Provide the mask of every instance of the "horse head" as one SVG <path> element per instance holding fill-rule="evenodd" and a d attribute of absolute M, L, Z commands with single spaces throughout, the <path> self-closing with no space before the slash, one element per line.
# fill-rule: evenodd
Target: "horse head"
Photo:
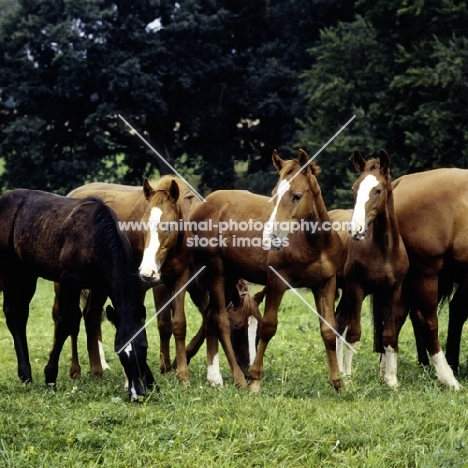
<path fill-rule="evenodd" d="M 389 169 L 389 156 L 384 150 L 380 150 L 379 159 L 370 159 L 366 161 L 359 151 L 355 150 L 353 157 L 353 162 L 356 169 L 361 173 L 359 177 L 352 187 L 355 203 L 350 228 L 350 234 L 353 240 L 360 240 L 365 238 L 369 226 L 378 214 L 385 212 L 387 206 L 388 194 L 391 190 L 391 181 Z"/>
<path fill-rule="evenodd" d="M 325 208 L 316 176 L 320 172 L 320 168 L 308 159 L 307 153 L 300 149 L 298 159 L 286 161 L 282 160 L 275 149 L 272 156 L 273 163 L 280 175 L 278 182 L 272 193 L 276 199 L 271 216 L 265 227 L 263 235 L 263 244 L 265 248 L 278 249 L 289 244 L 286 237 L 293 232 L 303 228 L 302 222 L 316 221 L 321 220 L 321 216 Z"/>
<path fill-rule="evenodd" d="M 231 322 L 231 338 L 237 362 L 242 370 L 246 372 L 255 359 L 256 351 L 259 338 L 259 331 L 262 321 L 262 316 L 259 310 L 259 306 L 264 299 L 265 293 L 264 289 L 254 295 L 250 295 L 248 284 L 245 280 L 239 279 L 236 285 L 236 290 L 228 307 L 229 314 Z"/>
<path fill-rule="evenodd" d="M 144 234 L 144 249 L 143 258 L 139 268 L 139 274 L 142 279 L 152 285 L 158 284 L 161 280 L 161 268 L 169 253 L 177 247 L 180 233 L 178 228 L 179 222 L 182 218 L 181 206 L 178 202 L 180 194 L 179 185 L 173 177 L 167 176 L 160 179 L 154 188 L 145 177 L 143 187 L 144 194 L 148 203 L 147 208 L 143 216 L 141 225 L 145 227 Z"/>
<path fill-rule="evenodd" d="M 146 332 L 144 328 L 139 330 L 143 325 L 146 312 L 143 304 L 140 304 L 141 321 L 137 321 L 132 328 L 127 319 L 123 321 L 121 313 L 118 313 L 112 306 L 108 305 L 106 309 L 106 314 L 109 321 L 116 327 L 115 345 L 115 349 L 118 354 L 126 376 L 128 380 L 128 391 L 131 401 L 137 401 L 140 396 L 144 396 L 146 387 L 150 389 L 154 387 L 155 383 L 152 373 L 147 364 L 147 352 L 148 346 Z"/>

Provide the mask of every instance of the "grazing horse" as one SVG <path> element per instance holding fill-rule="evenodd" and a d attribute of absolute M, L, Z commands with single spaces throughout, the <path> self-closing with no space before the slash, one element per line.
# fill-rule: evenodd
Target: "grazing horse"
<path fill-rule="evenodd" d="M 254 361 L 259 338 L 258 331 L 261 326 L 263 319 L 259 309 L 259 304 L 263 301 L 265 293 L 264 289 L 254 295 L 250 294 L 247 282 L 243 279 L 239 279 L 236 285 L 236 291 L 233 292 L 232 299 L 229 303 L 226 308 L 229 314 L 231 326 L 231 340 L 236 360 L 239 366 L 244 373 L 248 372 L 248 368 Z M 205 339 L 206 334 L 203 323 L 199 331 L 187 347 L 187 364 L 191 359 L 199 350 Z M 209 359 L 211 364 L 208 369 L 207 379 L 210 383 L 222 386 L 223 382 L 219 367 L 219 362 L 217 359 L 213 365 L 213 359 Z M 203 314 L 204 318 L 209 312 L 209 307 Z"/>
<path fill-rule="evenodd" d="M 337 390 L 341 383 L 336 355 L 334 305 L 336 271 L 342 256 L 342 244 L 337 234 L 330 230 L 319 230 L 312 232 L 307 229 L 282 230 L 277 228 L 280 220 L 295 227 L 302 222 L 304 226 L 330 221 L 315 176 L 320 169 L 312 163 L 308 163 L 307 154 L 301 150 L 297 160 L 283 161 L 275 151 L 273 155 L 273 162 L 280 174 L 279 182 L 274 192 L 278 194 L 276 202 L 272 203 L 265 197 L 240 190 L 222 190 L 214 192 L 192 210 L 190 218 L 194 235 L 193 254 L 196 265 L 206 267 L 200 279 L 209 291 L 210 303 L 205 319 L 208 359 L 209 366 L 216 366 L 218 359 L 218 337 L 221 342 L 229 364 L 234 382 L 241 388 L 247 388 L 246 380 L 236 361 L 230 337 L 229 319 L 226 307 L 230 292 L 241 276 L 251 282 L 265 285 L 265 309 L 256 357 L 249 369 L 251 391 L 259 391 L 265 351 L 270 340 L 276 334 L 278 309 L 284 294 L 288 287 L 310 287 L 315 297 L 318 311 L 322 318 L 320 328 L 326 351 L 330 381 Z M 262 230 L 269 220 L 267 228 L 262 236 Z"/>
<path fill-rule="evenodd" d="M 415 309 L 415 318 L 424 337 L 424 341 L 440 381 L 449 387 L 459 389 L 460 385 L 456 379 L 439 344 L 438 333 L 437 307 L 440 295 L 439 284 L 446 271 L 450 271 L 450 280 L 463 285 L 455 300 L 453 311 L 457 309 L 456 304 L 466 296 L 466 281 L 468 270 L 468 219 L 466 215 L 468 204 L 468 170 L 451 168 L 434 170 L 402 176 L 393 183 L 394 203 L 400 231 L 408 254 L 410 264 L 408 273 L 403 285 L 403 297 L 407 306 Z M 451 319 L 455 315 L 451 310 Z M 449 330 L 449 344 L 451 339 Z"/>
<path fill-rule="evenodd" d="M 0 199 L 0 280 L 4 294 L 4 309 L 7 325 L 13 337 L 18 363 L 18 375 L 23 382 L 32 382 L 26 333 L 26 326 L 29 313 L 29 304 L 34 294 L 38 276 L 59 284 L 58 315 L 54 344 L 45 371 L 46 384 L 55 385 L 58 373 L 58 361 L 64 342 L 69 335 L 77 334 L 81 316 L 79 304 L 82 289 L 96 289 L 104 291 L 112 300 L 115 310 L 109 309 L 116 327 L 115 348 L 118 353 L 120 360 L 129 380 L 129 393 L 132 401 L 145 394 L 145 385 L 154 385 L 154 380 L 146 361 L 147 353 L 147 341 L 145 331 L 132 338 L 145 321 L 145 309 L 141 303 L 135 265 L 128 242 L 119 230 L 114 212 L 98 199 L 75 200 L 40 191 L 17 189 L 6 193 Z"/>
<path fill-rule="evenodd" d="M 350 224 L 350 232 L 351 240 L 347 242 L 347 257 L 343 273 L 345 285 L 343 297 L 344 305 L 338 308 L 337 319 L 338 331 L 346 337 L 353 347 L 360 341 L 361 331 L 361 314 L 362 302 L 367 295 L 373 294 L 374 342 L 374 351 L 382 353 L 381 370 L 387 385 L 393 387 L 397 385 L 396 370 L 397 335 L 394 329 L 400 329 L 402 324 L 394 322 L 402 318 L 402 284 L 409 267 L 407 254 L 399 231 L 398 222 L 395 216 L 389 157 L 385 150 L 380 150 L 379 159 L 365 160 L 357 149 L 353 156 L 353 164 L 361 174 L 353 185 L 355 204 Z M 345 365 L 341 364 L 344 375 L 350 375 L 352 354 L 348 352 Z M 338 339 L 337 344 L 339 357 L 341 355 L 342 343 Z"/>

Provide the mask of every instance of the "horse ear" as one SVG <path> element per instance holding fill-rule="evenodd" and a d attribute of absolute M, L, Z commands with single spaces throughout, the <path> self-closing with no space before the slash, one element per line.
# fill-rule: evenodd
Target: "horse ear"
<path fill-rule="evenodd" d="M 283 166 L 284 161 L 280 158 L 276 150 L 276 148 L 273 152 L 272 156 L 272 160 L 274 165 L 278 172 L 280 172 Z"/>
<path fill-rule="evenodd" d="M 353 158 L 353 163 L 355 167 L 359 172 L 363 172 L 365 167 L 366 162 L 364 158 L 358 150 L 357 149 L 354 151 Z"/>
<path fill-rule="evenodd" d="M 307 166 L 304 171 L 305 172 L 308 168 L 314 176 L 318 175 L 321 171 L 320 167 L 318 166 L 313 162 L 308 162 L 308 156 L 306 152 L 300 148 L 299 152 L 298 161 L 301 167 L 307 165 Z"/>
<path fill-rule="evenodd" d="M 169 189 L 169 194 L 174 201 L 175 203 L 178 200 L 180 193 L 179 187 L 176 181 L 174 180 L 172 180 Z"/>
<path fill-rule="evenodd" d="M 379 153 L 380 163 L 380 170 L 381 174 L 386 175 L 389 173 L 389 169 L 390 165 L 389 157 L 386 151 L 382 149 L 381 149 Z"/>
<path fill-rule="evenodd" d="M 308 160 L 308 156 L 306 152 L 304 150 L 300 149 L 299 148 L 299 153 L 298 160 L 302 168 L 306 163 L 307 165 Z"/>
<path fill-rule="evenodd" d="M 106 308 L 106 315 L 109 321 L 117 328 L 118 328 L 120 321 L 120 317 L 112 306 L 108 305 Z"/>
<path fill-rule="evenodd" d="M 150 185 L 149 181 L 147 177 L 145 177 L 143 184 L 143 190 L 146 200 L 150 200 L 149 199 L 155 192 L 151 185 Z"/>

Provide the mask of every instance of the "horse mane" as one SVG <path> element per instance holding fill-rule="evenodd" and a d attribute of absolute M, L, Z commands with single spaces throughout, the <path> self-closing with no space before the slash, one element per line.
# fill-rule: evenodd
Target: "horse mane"
<path fill-rule="evenodd" d="M 115 307 L 119 309 L 119 313 L 128 310 L 135 310 L 135 298 L 138 298 L 139 290 L 137 271 L 130 244 L 126 236 L 119 230 L 117 216 L 107 204 L 98 198 L 94 197 L 87 197 L 83 200 L 83 204 L 87 203 L 91 203 L 95 205 L 91 215 L 91 221 L 95 229 L 94 236 L 96 250 L 103 270 L 110 285 L 114 285 L 111 292 L 111 297 Z"/>
<path fill-rule="evenodd" d="M 365 167 L 363 172 L 368 172 L 376 170 L 380 170 L 380 162 L 379 160 L 374 158 L 370 158 L 370 159 L 366 161 Z"/>
<path fill-rule="evenodd" d="M 178 185 L 180 194 L 178 199 L 176 205 L 180 207 L 181 212 L 181 216 L 183 219 L 187 219 L 192 208 L 198 204 L 198 199 L 192 191 L 181 178 L 171 175 L 166 175 L 157 180 L 149 181 L 156 194 L 160 193 L 159 197 L 169 194 L 169 190 L 172 182 L 175 181 Z M 160 198 L 156 198 L 155 203 L 159 202 Z"/>
<path fill-rule="evenodd" d="M 303 165 L 298 159 L 289 160 L 285 161 L 283 167 L 280 172 L 280 179 L 287 175 L 289 175 L 293 172 L 300 170 Z M 317 176 L 321 171 L 321 169 L 315 162 L 311 161 L 303 170 L 305 171 L 309 169 L 312 175 Z"/>

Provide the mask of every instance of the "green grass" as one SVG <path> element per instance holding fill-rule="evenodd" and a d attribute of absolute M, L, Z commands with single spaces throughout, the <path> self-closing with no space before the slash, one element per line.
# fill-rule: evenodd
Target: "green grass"
<path fill-rule="evenodd" d="M 225 387 L 221 389 L 207 386 L 204 347 L 191 364 L 191 386 L 181 387 L 174 375 L 156 375 L 161 392 L 149 394 L 144 402 L 130 405 L 123 390 L 123 380 L 117 356 L 112 351 L 113 331 L 109 323 L 104 323 L 104 345 L 111 368 L 101 381 L 89 377 L 84 331 L 80 336 L 83 377 L 79 382 L 68 379 L 70 351 L 67 342 L 62 355 L 57 392 L 47 391 L 44 387 L 43 371 L 52 339 L 52 284 L 41 280 L 31 308 L 28 333 L 34 381 L 32 385 L 22 385 L 16 374 L 16 359 L 11 338 L 2 315 L 0 321 L 0 466 L 11 467 L 132 466 L 153 467 L 264 467 L 280 466 L 287 467 L 468 467 L 468 409 L 466 391 L 456 392 L 445 389 L 436 380 L 433 371 L 417 365 L 411 327 L 405 323 L 400 342 L 399 372 L 400 388 L 396 391 L 385 388 L 378 374 L 378 356 L 372 353 L 371 323 L 367 304 L 363 316 L 363 340 L 355 359 L 354 378 L 340 395 L 328 385 L 324 348 L 318 333 L 318 321 L 292 293 L 287 293 L 281 307 L 278 331 L 267 351 L 262 389 L 260 395 L 238 390 L 231 384 L 228 365 L 222 360 Z M 157 329 L 154 321 L 147 330 L 150 343 L 150 364 L 156 374 L 158 348 Z M 201 319 L 187 298 L 189 336 L 198 328 Z M 466 355 L 467 346 L 463 342 L 461 383 L 468 387 Z M 446 313 L 441 314 L 441 335 L 446 332 Z M 148 296 L 148 314 L 155 311 Z M 311 293 L 301 291 L 308 299 Z"/>

